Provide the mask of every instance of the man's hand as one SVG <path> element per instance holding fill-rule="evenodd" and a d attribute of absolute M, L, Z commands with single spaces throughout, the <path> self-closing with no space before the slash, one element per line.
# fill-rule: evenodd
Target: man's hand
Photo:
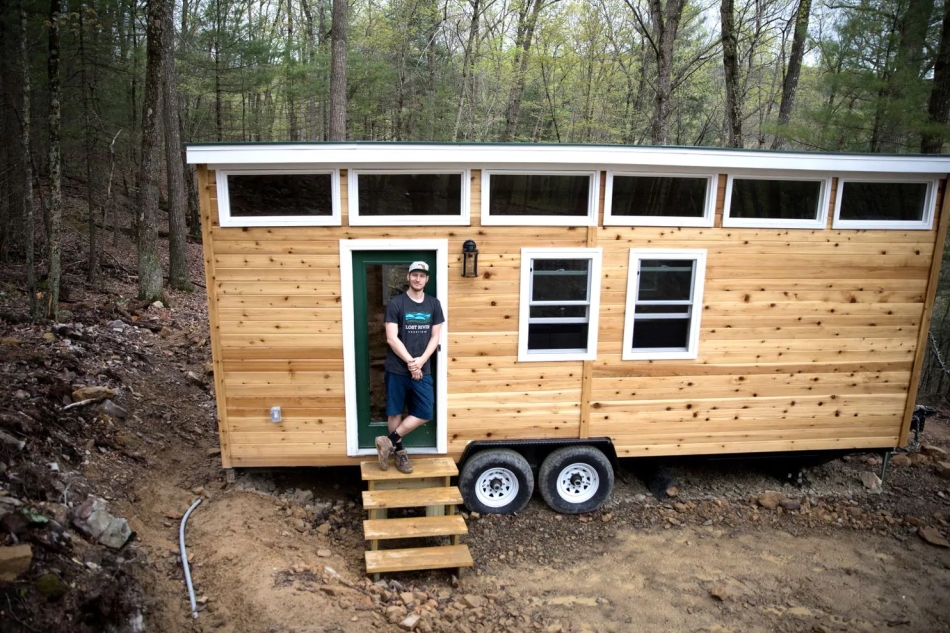
<path fill-rule="evenodd" d="M 414 373 L 418 371 L 421 372 L 424 363 L 417 357 L 410 360 L 407 364 L 407 366 L 411 373 Z"/>
<path fill-rule="evenodd" d="M 416 369 L 418 370 L 412 370 L 411 372 L 411 376 L 413 380 L 421 380 L 423 376 L 421 369 Z"/>

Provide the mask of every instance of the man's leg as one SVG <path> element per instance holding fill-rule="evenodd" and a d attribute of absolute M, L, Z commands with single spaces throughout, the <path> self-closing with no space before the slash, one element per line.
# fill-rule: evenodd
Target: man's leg
<path fill-rule="evenodd" d="M 412 473 L 413 469 L 408 457 L 407 451 L 403 449 L 401 439 L 406 435 L 425 423 L 433 417 L 434 397 L 433 383 L 430 376 L 426 375 L 420 380 L 411 382 L 412 396 L 409 402 L 409 414 L 400 423 L 390 437 L 398 441 L 394 455 L 397 469 L 401 472 L 407 474 Z"/>
<path fill-rule="evenodd" d="M 402 417 L 401 413 L 405 405 L 407 389 L 403 377 L 386 372 L 384 378 L 386 393 L 386 403 L 388 428 L 390 432 L 389 436 L 379 436 L 375 439 L 375 443 L 380 467 L 384 471 L 388 469 L 390 456 L 397 450 L 395 445 L 398 443 L 401 449 L 401 441 L 397 440 L 394 431 L 400 424 Z"/>
<path fill-rule="evenodd" d="M 390 432 L 396 431 L 402 421 L 402 415 L 401 414 L 395 415 L 388 416 L 388 428 Z"/>

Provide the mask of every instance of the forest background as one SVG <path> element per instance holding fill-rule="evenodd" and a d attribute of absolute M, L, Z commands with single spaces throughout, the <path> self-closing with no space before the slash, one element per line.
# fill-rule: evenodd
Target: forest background
<path fill-rule="evenodd" d="M 887 153 L 941 153 L 950 132 L 950 3 L 933 0 L 352 0 L 13 0 L 0 7 L 0 257 L 23 268 L 22 279 L 10 280 L 21 290 L 31 318 L 56 318 L 62 287 L 64 186 L 83 214 L 83 252 L 68 252 L 66 266 L 82 268 L 86 283 L 97 285 L 118 231 L 128 231 L 136 240 L 140 299 L 160 298 L 164 288 L 189 289 L 185 243 L 200 234 L 194 173 L 184 162 L 182 142 L 373 140 L 391 141 L 529 142 L 707 146 Z M 932 395 L 947 393 L 950 377 L 943 361 L 950 353 L 950 279 L 944 267 L 922 390 Z M 168 266 L 164 271 L 159 252 L 160 223 L 167 222 Z"/>

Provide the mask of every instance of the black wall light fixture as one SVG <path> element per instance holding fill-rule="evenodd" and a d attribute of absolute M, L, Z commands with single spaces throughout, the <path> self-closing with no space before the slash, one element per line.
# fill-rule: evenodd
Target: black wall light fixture
<path fill-rule="evenodd" d="M 466 278 L 474 278 L 478 277 L 478 252 L 476 243 L 472 240 L 467 240 L 463 243 L 462 250 L 462 276 Z"/>

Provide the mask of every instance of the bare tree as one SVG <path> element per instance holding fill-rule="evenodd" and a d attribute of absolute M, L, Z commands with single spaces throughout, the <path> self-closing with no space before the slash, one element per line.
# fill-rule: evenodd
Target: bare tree
<path fill-rule="evenodd" d="M 721 35 L 723 51 L 723 62 L 726 100 L 725 101 L 726 110 L 725 115 L 729 146 L 738 148 L 743 146 L 742 133 L 742 102 L 739 91 L 739 81 L 737 43 L 737 36 L 735 28 L 734 9 L 733 0 L 721 0 L 720 10 L 721 20 Z"/>
<path fill-rule="evenodd" d="M 950 2 L 945 2 L 940 41 L 934 65 L 932 85 L 928 108 L 929 122 L 922 136 L 921 147 L 921 153 L 941 153 L 947 134 L 946 128 L 950 117 Z"/>
<path fill-rule="evenodd" d="M 782 96 L 778 118 L 779 129 L 772 143 L 772 149 L 781 149 L 785 141 L 784 131 L 789 124 L 794 105 L 801 70 L 808 30 L 811 8 L 811 0 L 800 0 L 795 16 L 795 27 L 791 52 L 783 82 Z"/>
<path fill-rule="evenodd" d="M 23 168 L 23 192 L 24 244 L 27 273 L 30 317 L 35 319 L 38 315 L 37 291 L 34 251 L 34 237 L 35 227 L 33 197 L 33 184 L 31 128 L 31 89 L 27 40 L 27 13 L 24 7 L 24 0 L 20 0 L 19 21 L 19 45 L 22 94 L 21 141 Z"/>
<path fill-rule="evenodd" d="M 461 83 L 459 95 L 455 126 L 452 141 L 458 140 L 461 121 L 470 78 L 474 73 L 474 47 L 478 33 L 480 17 L 480 0 L 469 0 L 472 8 L 472 16 L 466 43 L 463 50 Z"/>
<path fill-rule="evenodd" d="M 174 0 L 165 0 L 169 5 L 165 11 L 163 32 L 164 38 L 162 85 L 163 110 L 168 198 L 169 246 L 169 285 L 176 290 L 190 290 L 187 254 L 187 230 L 186 221 L 187 207 L 185 185 L 185 169 L 182 159 L 181 146 L 177 73 L 175 66 L 175 43 L 173 17 Z"/>
<path fill-rule="evenodd" d="M 87 281 L 94 284 L 97 282 L 99 265 L 98 260 L 98 232 L 96 220 L 96 208 L 95 193 L 96 187 L 94 175 L 94 161 L 96 141 L 96 132 L 92 123 L 94 88 L 89 78 L 87 54 L 85 36 L 86 27 L 85 22 L 86 11 L 81 9 L 78 13 L 79 23 L 78 27 L 80 64 L 81 68 L 81 84 L 85 131 L 87 214 L 88 240 Z"/>
<path fill-rule="evenodd" d="M 540 12 L 545 6 L 542 0 L 523 0 L 519 13 L 513 63 L 514 75 L 510 91 L 506 113 L 506 122 L 501 141 L 506 142 L 513 140 L 516 133 L 521 103 L 524 93 L 530 52 Z"/>
<path fill-rule="evenodd" d="M 347 133 L 346 127 L 347 119 L 347 96 L 346 92 L 347 78 L 347 39 L 348 17 L 348 0 L 333 0 L 332 7 L 331 44 L 330 112 L 329 141 L 346 141 Z"/>
<path fill-rule="evenodd" d="M 166 0 L 149 0 L 147 8 L 147 50 L 145 88 L 142 121 L 142 158 L 139 169 L 137 194 L 136 198 L 138 262 L 138 298 L 151 300 L 160 298 L 162 293 L 162 272 L 158 252 L 158 230 L 157 226 L 158 206 L 157 175 L 158 167 L 157 156 L 163 68 L 164 46 L 163 39 L 165 22 Z"/>
<path fill-rule="evenodd" d="M 60 0 L 50 0 L 47 72 L 49 88 L 49 111 L 48 115 L 49 151 L 48 157 L 49 167 L 49 242 L 48 289 L 45 313 L 48 318 L 54 319 L 58 309 L 61 275 L 61 242 L 62 204 L 61 173 L 62 164 L 60 140 L 61 128 L 61 86 L 59 65 L 60 53 L 59 30 L 63 12 L 60 6 Z"/>
<path fill-rule="evenodd" d="M 664 0 L 648 0 L 649 16 L 649 26 L 633 0 L 625 0 L 651 47 L 656 65 L 656 83 L 654 89 L 654 107 L 651 122 L 651 140 L 654 145 L 663 145 L 668 142 L 672 109 L 673 73 L 673 52 L 686 0 L 667 0 L 664 7 Z"/>

